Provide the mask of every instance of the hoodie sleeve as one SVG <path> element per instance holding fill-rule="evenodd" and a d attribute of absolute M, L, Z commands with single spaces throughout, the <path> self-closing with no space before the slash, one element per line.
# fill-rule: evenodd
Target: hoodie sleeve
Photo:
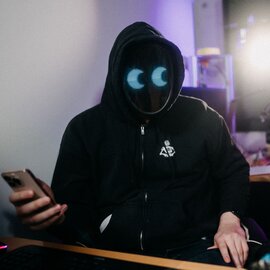
<path fill-rule="evenodd" d="M 73 119 L 66 129 L 63 136 L 57 161 L 52 182 L 52 187 L 57 203 L 66 203 L 68 207 L 65 220 L 60 226 L 54 226 L 51 230 L 51 232 L 66 242 L 70 242 L 74 243 L 78 241 L 89 246 L 94 246 L 94 237 L 96 234 L 94 231 L 95 226 L 93 225 L 95 213 L 95 200 L 94 189 L 92 188 L 93 182 L 93 165 L 91 157 L 87 151 L 80 133 L 81 122 Z"/>
<path fill-rule="evenodd" d="M 210 127 L 208 131 L 207 147 L 209 156 L 212 176 L 216 186 L 219 197 L 220 209 L 220 214 L 229 211 L 233 211 L 242 218 L 246 213 L 249 195 L 249 165 L 237 147 L 232 139 L 226 124 L 223 118 L 211 109 L 208 109 Z"/>

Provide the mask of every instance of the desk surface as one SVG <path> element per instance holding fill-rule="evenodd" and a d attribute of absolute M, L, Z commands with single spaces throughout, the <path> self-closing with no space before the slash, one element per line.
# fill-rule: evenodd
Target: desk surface
<path fill-rule="evenodd" d="M 259 175 L 251 175 L 249 176 L 250 182 L 270 182 L 270 174 L 263 174 Z"/>
<path fill-rule="evenodd" d="M 158 266 L 175 269 L 190 270 L 231 270 L 236 269 L 231 267 L 219 266 L 207 264 L 198 263 L 176 260 L 154 257 L 134 254 L 128 253 L 119 252 L 97 249 L 81 247 L 50 242 L 20 238 L 10 237 L 1 237 L 0 240 L 8 245 L 8 250 L 11 251 L 17 248 L 22 247 L 28 245 L 35 245 L 64 250 L 85 254 L 103 257 L 116 259 L 126 261 Z"/>
<path fill-rule="evenodd" d="M 270 165 L 255 165 L 250 167 L 250 182 L 270 182 Z"/>

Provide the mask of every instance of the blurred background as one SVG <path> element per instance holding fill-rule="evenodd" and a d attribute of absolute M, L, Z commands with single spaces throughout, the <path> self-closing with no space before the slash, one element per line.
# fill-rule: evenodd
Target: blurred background
<path fill-rule="evenodd" d="M 157 28 L 167 38 L 179 46 L 185 58 L 186 72 L 183 93 L 205 98 L 207 102 L 224 116 L 233 135 L 242 151 L 251 155 L 257 155 L 267 144 L 267 133 L 269 129 L 270 102 L 269 77 L 270 57 L 268 52 L 270 47 L 270 2 L 266 0 L 103 0 L 0 0 L 0 172 L 28 168 L 50 185 L 62 135 L 67 124 L 74 116 L 99 102 L 103 89 L 107 71 L 108 57 L 115 38 L 124 27 L 136 21 L 145 21 Z M 14 208 L 7 202 L 10 190 L 5 182 L 0 180 L 0 236 L 14 235 L 28 236 L 28 232 L 15 217 Z"/>

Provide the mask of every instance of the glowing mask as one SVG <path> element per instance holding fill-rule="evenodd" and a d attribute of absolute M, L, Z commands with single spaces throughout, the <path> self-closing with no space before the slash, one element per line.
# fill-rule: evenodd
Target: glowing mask
<path fill-rule="evenodd" d="M 139 82 L 139 76 L 143 74 L 144 72 L 143 70 L 136 68 L 134 68 L 129 71 L 127 75 L 127 82 L 130 87 L 135 90 L 137 90 L 141 89 L 145 87 L 145 84 Z M 168 82 L 162 77 L 164 77 L 163 74 L 168 71 L 167 70 L 165 67 L 159 66 L 153 70 L 153 71 L 151 75 L 151 80 L 154 86 L 155 85 L 157 87 L 164 87 Z"/>
<path fill-rule="evenodd" d="M 172 65 L 167 50 L 160 45 L 154 45 L 148 44 L 130 48 L 125 56 L 125 61 L 122 67 L 123 69 L 123 89 L 129 101 L 134 108 L 140 112 L 147 115 L 155 114 L 163 109 L 166 105 L 171 95 L 172 81 Z"/>

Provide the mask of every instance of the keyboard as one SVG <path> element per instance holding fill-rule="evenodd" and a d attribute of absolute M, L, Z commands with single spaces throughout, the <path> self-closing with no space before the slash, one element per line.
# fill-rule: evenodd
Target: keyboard
<path fill-rule="evenodd" d="M 84 254 L 74 252 L 39 246 L 29 245 L 11 251 L 4 254 L 5 255 L 0 255 L 0 269 L 3 270 L 46 270 L 60 270 L 64 269 L 71 270 L 89 270 L 87 269 L 96 270 L 149 270 L 147 269 L 155 270 L 159 270 L 164 269 L 163 267 L 153 266 L 142 264 L 111 259 Z"/>

